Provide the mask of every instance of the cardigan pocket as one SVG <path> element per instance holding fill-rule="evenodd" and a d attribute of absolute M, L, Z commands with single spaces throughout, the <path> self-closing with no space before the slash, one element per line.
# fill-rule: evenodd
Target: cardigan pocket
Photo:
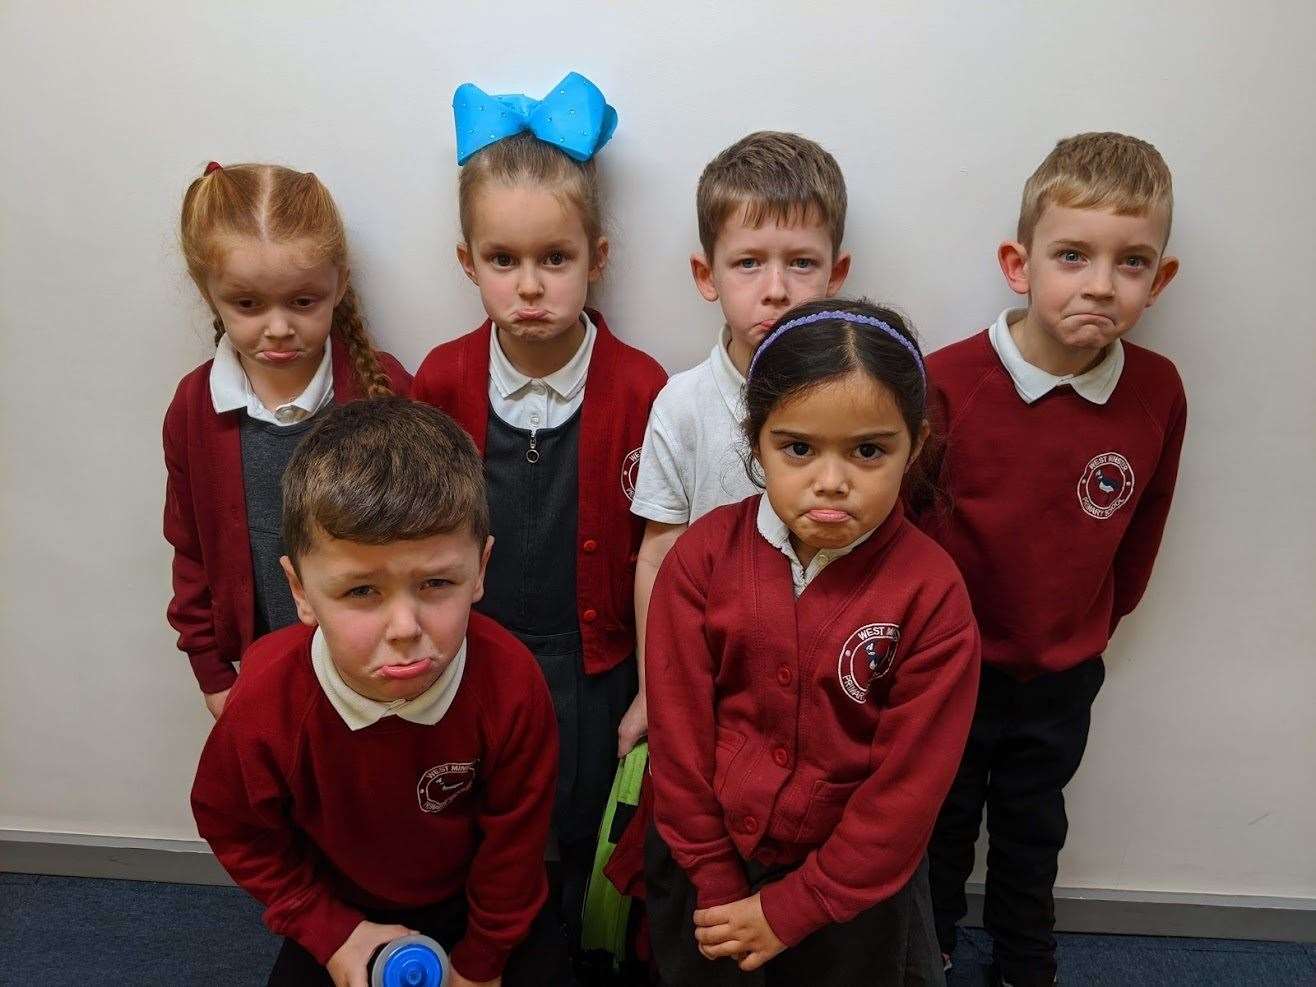
<path fill-rule="evenodd" d="M 715 765 L 713 781 L 713 789 L 715 797 L 720 797 L 727 783 L 731 766 L 745 745 L 746 739 L 744 735 L 723 726 L 717 726 L 715 744 Z"/>
<path fill-rule="evenodd" d="M 851 797 L 862 783 L 862 779 L 849 782 L 830 782 L 822 779 L 815 782 L 810 801 L 800 826 L 796 842 L 811 847 L 820 846 L 837 826 Z"/>

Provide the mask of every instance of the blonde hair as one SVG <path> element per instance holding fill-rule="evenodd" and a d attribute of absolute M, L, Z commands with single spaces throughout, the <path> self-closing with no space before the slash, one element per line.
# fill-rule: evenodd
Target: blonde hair
<path fill-rule="evenodd" d="M 600 190 L 594 159 L 579 163 L 561 151 L 528 133 L 522 133 L 490 144 L 472 156 L 461 169 L 458 183 L 460 224 L 463 238 L 470 245 L 473 233 L 475 204 L 480 194 L 491 182 L 511 187 L 523 184 L 546 188 L 580 215 L 593 261 L 603 225 Z"/>
<path fill-rule="evenodd" d="M 1025 184 L 1018 223 L 1017 236 L 1019 242 L 1029 247 L 1037 224 L 1049 204 L 1072 208 L 1113 210 L 1120 215 L 1145 215 L 1162 206 L 1167 216 L 1166 237 L 1168 241 L 1173 204 L 1171 173 L 1163 158 L 1153 145 L 1137 138 L 1113 132 L 1092 132 L 1061 139 Z"/>
<path fill-rule="evenodd" d="M 813 213 L 819 217 L 831 236 L 834 255 L 840 250 L 844 232 L 847 204 L 846 182 L 834 157 L 814 141 L 793 133 L 762 131 L 747 135 L 720 153 L 705 167 L 698 184 L 696 199 L 699 236 L 707 260 L 712 260 L 715 243 L 724 223 L 738 209 L 745 208 L 745 223 L 755 228 L 768 220 L 786 224 L 800 222 Z"/>
<path fill-rule="evenodd" d="M 346 234 L 342 219 L 326 187 L 310 172 L 303 173 L 277 165 L 241 164 L 223 167 L 213 166 L 191 184 L 184 196 L 180 225 L 182 247 L 189 275 L 214 310 L 206 288 L 207 278 L 222 267 L 227 238 L 242 236 L 280 243 L 306 240 L 311 244 L 316 263 L 328 262 L 344 270 L 347 266 Z M 356 293 L 349 284 L 333 312 L 331 334 L 345 345 L 365 395 L 375 397 L 392 393 L 389 379 L 378 359 L 363 318 Z M 213 324 L 216 344 L 224 334 L 223 322 L 216 313 Z"/>

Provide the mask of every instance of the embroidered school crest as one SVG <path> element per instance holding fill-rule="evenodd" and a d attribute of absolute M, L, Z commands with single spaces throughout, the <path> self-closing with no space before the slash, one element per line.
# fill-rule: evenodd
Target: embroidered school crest
<path fill-rule="evenodd" d="M 628 501 L 632 501 L 635 491 L 638 472 L 638 467 L 641 454 L 641 448 L 635 448 L 624 459 L 621 470 L 621 487 Z"/>
<path fill-rule="evenodd" d="M 1104 520 L 1112 515 L 1130 499 L 1134 486 L 1134 473 L 1127 459 L 1118 453 L 1108 452 L 1097 456 L 1090 460 L 1078 482 L 1077 491 L 1080 506 L 1085 513 L 1094 518 Z"/>
<path fill-rule="evenodd" d="M 872 682 L 883 677 L 891 670 L 900 636 L 899 625 L 887 623 L 872 623 L 859 628 L 851 634 L 842 647 L 838 663 L 838 674 L 842 687 L 849 698 L 858 703 L 866 702 Z"/>
<path fill-rule="evenodd" d="M 426 813 L 439 813 L 458 797 L 472 788 L 478 761 L 447 763 L 431 767 L 421 776 L 417 789 L 418 800 L 421 810 Z"/>

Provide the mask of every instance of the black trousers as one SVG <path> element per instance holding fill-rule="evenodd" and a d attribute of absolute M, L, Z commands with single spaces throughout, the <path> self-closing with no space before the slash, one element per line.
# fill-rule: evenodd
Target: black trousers
<path fill-rule="evenodd" d="M 744 973 L 730 957 L 712 961 L 700 955 L 694 936 L 695 889 L 652 825 L 646 837 L 645 858 L 646 899 L 653 953 L 663 987 L 797 987 L 804 985 L 847 987 L 945 987 L 944 975 L 933 929 L 926 865 L 922 863 L 905 888 L 846 923 L 825 926 L 773 958 L 756 972 Z M 746 865 L 747 876 L 754 891 L 784 876 L 790 869 L 768 869 L 751 860 Z"/>
<path fill-rule="evenodd" d="M 1068 835 L 1063 790 L 1079 766 L 1088 738 L 1092 704 L 1104 680 L 1104 665 L 1100 655 L 1073 668 L 1021 682 L 990 666 L 983 665 L 977 707 L 962 763 L 938 819 L 929 849 L 930 880 L 937 935 L 943 952 L 953 953 L 957 924 L 966 914 L 965 883 L 973 867 L 975 846 L 985 805 L 989 843 L 983 924 L 993 937 L 996 961 L 1003 979 L 1018 987 L 1053 983 L 1056 975 L 1053 893 L 1059 854 Z"/>
<path fill-rule="evenodd" d="M 567 952 L 551 902 L 538 916 L 526 940 L 512 952 L 503 974 L 503 987 L 559 987 L 572 983 Z M 467 920 L 467 902 L 463 894 L 425 908 L 397 911 L 375 911 L 367 913 L 367 919 L 382 924 L 399 924 L 428 935 L 437 941 L 450 953 L 465 931 Z M 286 937 L 268 979 L 267 987 L 333 987 L 333 982 L 325 967 L 321 966 L 310 953 L 292 939 Z"/>

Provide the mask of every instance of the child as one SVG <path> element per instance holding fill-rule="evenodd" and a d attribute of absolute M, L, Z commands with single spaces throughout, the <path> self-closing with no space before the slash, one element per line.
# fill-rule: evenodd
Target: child
<path fill-rule="evenodd" d="M 635 606 L 639 636 L 640 699 L 633 717 L 623 724 L 620 756 L 645 733 L 644 632 L 651 590 L 662 560 L 684 528 L 709 511 L 758 492 L 747 474 L 740 435 L 746 369 L 758 344 L 785 311 L 805 301 L 836 295 L 850 270 L 850 255 L 841 251 L 847 200 L 844 179 L 834 157 L 813 141 L 792 133 L 758 132 L 746 136 L 717 155 L 703 171 L 697 189 L 697 214 L 702 251 L 691 256 L 691 271 L 701 296 L 721 304 L 724 327 L 707 361 L 672 378 L 656 400 L 646 429 L 632 512 L 647 520 L 635 579 Z"/>
<path fill-rule="evenodd" d="M 792 309 L 763 342 L 748 369 L 744 435 L 764 476 L 765 494 L 714 510 L 688 529 L 669 553 L 653 590 L 647 639 L 656 831 L 649 832 L 646 884 L 654 952 L 664 984 L 825 984 L 831 987 L 943 983 L 922 862 L 928 835 L 963 748 L 977 683 L 979 638 L 963 583 L 947 555 L 904 519 L 898 499 L 901 482 L 927 436 L 922 359 L 913 336 L 897 314 L 868 304 L 819 301 Z"/>
<path fill-rule="evenodd" d="M 445 414 L 402 398 L 379 398 L 327 411 L 293 455 L 283 479 L 283 533 L 289 554 L 281 559 L 301 623 L 270 634 L 251 647 L 229 703 L 205 744 L 191 798 L 198 829 L 237 883 L 265 904 L 268 927 L 286 938 L 268 983 L 366 987 L 366 964 L 377 947 L 416 928 L 450 949 L 455 985 L 554 983 L 550 952 L 517 951 L 547 895 L 542 859 L 553 795 L 558 746 L 548 691 L 529 653 L 515 638 L 469 608 L 481 597 L 490 545 L 481 464 L 469 439 Z"/>
<path fill-rule="evenodd" d="M 329 192 L 314 175 L 272 165 L 221 166 L 212 162 L 184 195 L 180 237 L 189 273 L 214 316 L 216 356 L 182 378 L 166 416 L 162 433 L 168 474 L 163 533 L 174 548 L 172 599 L 167 612 L 214 716 L 218 716 L 236 676 L 233 665 L 257 636 L 296 621 L 293 602 L 279 565 L 280 477 L 293 450 L 323 408 L 358 397 L 408 392 L 411 378 L 391 355 L 373 350 L 348 274 L 345 229 Z"/>
<path fill-rule="evenodd" d="M 941 949 L 951 955 L 984 804 L 990 838 L 984 923 L 993 936 L 999 974 L 1008 985 L 1051 984 L 1056 976 L 1053 887 L 1067 828 L 1062 791 L 1079 765 L 1089 729 L 1091 704 L 1105 676 L 1101 655 L 1119 619 L 1134 609 L 1146 587 L 1171 502 L 1185 422 L 1185 395 L 1174 366 L 1166 358 L 1120 340 L 1176 274 L 1179 261 L 1164 255 L 1171 220 L 1171 175 L 1153 146 L 1124 135 L 1090 133 L 1061 141 L 1026 183 L 1016 239 L 999 247 L 999 263 L 1012 290 L 1030 296 L 1027 310 L 1006 311 L 988 330 L 932 355 L 928 367 L 947 440 L 942 480 L 951 508 L 925 513 L 919 523 L 953 556 L 964 575 L 983 634 L 984 669 L 975 719 L 962 765 L 938 822 L 930 852 L 931 881 Z"/>
<path fill-rule="evenodd" d="M 602 814 L 614 778 L 617 726 L 636 693 L 632 589 L 641 523 L 629 513 L 635 467 L 650 407 L 666 376 L 656 361 L 616 339 L 598 311 L 585 308 L 589 286 L 604 273 L 609 241 L 602 235 L 598 184 L 592 155 L 611 135 L 616 115 L 589 81 L 573 72 L 541 103 L 522 97 L 488 97 L 470 84 L 460 87 L 454 100 L 459 146 L 460 264 L 479 290 L 488 318 L 478 329 L 433 350 L 417 372 L 414 395 L 449 412 L 470 434 L 484 457 L 495 544 L 481 611 L 509 629 L 534 652 L 548 680 L 558 718 L 562 756 L 553 826 L 561 862 L 563 910 L 573 942 L 579 942 L 580 913 Z M 494 140 L 468 145 L 468 122 L 505 119 L 510 135 Z M 587 135 L 565 127 L 564 120 L 594 123 Z M 540 128 L 524 134 L 516 126 Z"/>

